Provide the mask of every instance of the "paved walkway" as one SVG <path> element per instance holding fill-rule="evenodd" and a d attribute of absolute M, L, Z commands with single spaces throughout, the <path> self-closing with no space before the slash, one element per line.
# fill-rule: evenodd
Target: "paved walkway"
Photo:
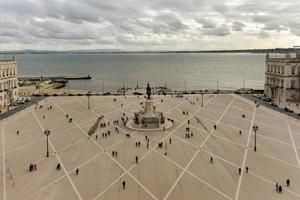
<path fill-rule="evenodd" d="M 201 95 L 190 95 L 180 98 L 165 96 L 154 96 L 154 103 L 158 110 L 164 112 L 167 117 L 174 119 L 174 126 L 166 131 L 143 132 L 130 130 L 120 124 L 112 123 L 124 116 L 132 117 L 134 111 L 141 109 L 142 97 L 129 96 L 123 97 L 108 96 L 90 97 L 91 109 L 87 110 L 87 97 L 49 97 L 40 102 L 41 108 L 31 107 L 1 121 L 0 163 L 1 175 L 0 199 L 156 199 L 243 199 L 300 199 L 300 165 L 299 161 L 300 147 L 300 125 L 299 121 L 265 107 L 256 108 L 253 102 L 236 95 L 204 95 L 204 107 L 201 106 Z M 92 136 L 87 135 L 89 130 L 101 115 L 105 116 L 99 123 L 105 123 L 106 127 L 99 127 Z M 50 158 L 46 158 L 46 137 L 43 132 L 48 129 L 52 132 L 49 137 Z M 253 125 L 258 125 L 257 140 L 257 152 L 253 152 L 254 140 Z M 281 194 L 274 191 L 276 182 L 283 186 L 284 190 Z M 32 172 L 28 171 L 29 163 L 37 164 L 37 170 Z M 286 187 L 285 180 L 291 178 L 291 187 Z M 122 181 L 126 181 L 126 189 L 122 189 Z M 55 170 L 59 162 L 62 170 Z M 163 143 L 162 148 L 158 148 L 159 141 Z M 117 152 L 118 156 L 112 155 L 112 151 Z M 244 171 L 247 166 L 250 172 Z M 242 168 L 239 176 L 238 168 Z M 135 145 L 140 142 L 139 148 Z M 188 111 L 188 115 L 182 113 Z M 209 162 L 213 157 L 213 163 Z M 145 139 L 146 135 L 150 142 Z"/>

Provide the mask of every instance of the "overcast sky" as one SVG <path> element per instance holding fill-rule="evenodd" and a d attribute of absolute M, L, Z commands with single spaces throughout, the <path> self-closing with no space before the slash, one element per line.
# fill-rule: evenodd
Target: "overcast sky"
<path fill-rule="evenodd" d="M 132 50 L 201 50 L 287 47 L 291 47 L 295 45 L 300 45 L 300 0 L 175 0 L 0 0 L 0 50 L 38 49 L 53 50 L 84 49 L 109 49 Z"/>

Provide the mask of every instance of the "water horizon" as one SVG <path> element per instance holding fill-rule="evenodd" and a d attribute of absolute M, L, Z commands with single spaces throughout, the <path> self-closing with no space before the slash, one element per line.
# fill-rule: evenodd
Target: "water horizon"
<path fill-rule="evenodd" d="M 18 76 L 92 76 L 92 80 L 81 80 L 69 81 L 66 86 L 67 88 L 74 89 L 92 90 L 102 92 L 104 84 L 105 92 L 115 91 L 124 86 L 134 88 L 138 85 L 143 88 L 148 82 L 154 87 L 166 85 L 173 90 L 189 90 L 212 89 L 237 89 L 243 87 L 257 89 L 263 89 L 264 83 L 265 54 L 237 53 L 156 53 L 133 53 L 79 54 L 73 54 L 22 54 L 17 56 L 18 66 Z"/>

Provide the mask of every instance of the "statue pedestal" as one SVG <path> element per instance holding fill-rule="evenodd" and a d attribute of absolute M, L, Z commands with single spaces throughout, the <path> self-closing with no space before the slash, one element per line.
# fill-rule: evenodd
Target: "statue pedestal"
<path fill-rule="evenodd" d="M 154 112 L 153 103 L 152 99 L 148 99 L 146 100 L 145 101 L 145 108 L 144 117 L 153 117 L 155 116 Z"/>
<path fill-rule="evenodd" d="M 154 109 L 153 102 L 152 98 L 148 99 L 145 99 L 144 110 L 134 113 L 134 115 L 133 119 L 127 122 L 126 126 L 130 129 L 143 131 L 144 130 L 165 130 L 173 126 L 172 122 L 168 120 L 165 120 L 163 113 L 157 112 Z"/>

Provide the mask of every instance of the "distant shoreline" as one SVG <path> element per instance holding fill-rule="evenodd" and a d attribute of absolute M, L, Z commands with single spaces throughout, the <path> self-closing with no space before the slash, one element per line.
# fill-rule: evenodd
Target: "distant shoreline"
<path fill-rule="evenodd" d="M 273 49 L 248 49 L 226 50 L 191 50 L 193 51 L 186 50 L 170 51 L 166 50 L 156 51 L 136 51 L 114 50 L 69 50 L 63 51 L 43 50 L 27 50 L 5 51 L 0 51 L 0 54 L 4 55 L 7 54 L 143 54 L 164 53 L 251 53 L 255 54 L 276 53 L 295 53 L 295 48 L 275 48 Z"/>

